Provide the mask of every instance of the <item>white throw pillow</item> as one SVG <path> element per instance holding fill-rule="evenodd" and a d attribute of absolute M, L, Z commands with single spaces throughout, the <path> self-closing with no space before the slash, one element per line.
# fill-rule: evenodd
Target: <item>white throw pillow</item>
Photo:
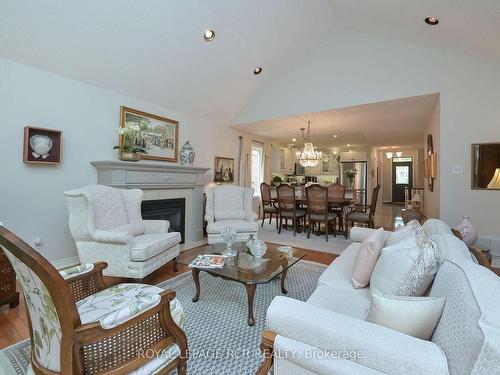
<path fill-rule="evenodd" d="M 369 282 L 374 268 L 379 257 L 385 241 L 385 232 L 383 228 L 379 228 L 378 230 L 373 230 L 371 234 L 363 241 L 358 251 L 352 273 L 352 281 L 354 288 L 363 288 L 367 286 Z"/>
<path fill-rule="evenodd" d="M 433 218 L 426 220 L 422 227 L 428 235 L 439 234 L 453 234 L 450 227 L 444 222 L 438 219 L 431 219 Z"/>
<path fill-rule="evenodd" d="M 372 292 L 381 295 L 392 295 L 423 296 L 431 284 L 437 271 L 439 263 L 439 255 L 436 244 L 429 240 L 421 242 L 416 242 L 418 241 L 411 237 L 400 241 L 393 245 L 383 248 L 373 271 L 370 282 Z"/>
<path fill-rule="evenodd" d="M 403 227 L 398 229 L 392 233 L 386 241 L 385 245 L 390 246 L 395 244 L 401 241 L 412 237 L 415 238 L 419 235 L 425 234 L 425 232 L 420 224 L 417 220 L 412 220 Z"/>
<path fill-rule="evenodd" d="M 425 340 L 430 340 L 443 312 L 445 301 L 445 297 L 419 297 L 397 296 L 381 296 L 372 294 L 370 304 L 370 309 L 367 317 L 367 321 L 390 328 L 415 337 Z"/>

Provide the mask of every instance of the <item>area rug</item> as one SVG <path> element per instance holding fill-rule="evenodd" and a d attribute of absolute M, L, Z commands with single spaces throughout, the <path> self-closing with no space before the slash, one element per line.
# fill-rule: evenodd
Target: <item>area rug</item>
<path fill-rule="evenodd" d="M 276 228 L 276 221 L 273 219 L 270 225 L 268 220 L 266 220 L 263 227 L 259 225 L 258 238 L 267 242 L 296 247 L 311 250 L 325 252 L 335 254 L 339 254 L 344 250 L 352 243 L 350 240 L 346 240 L 344 236 L 339 234 L 335 237 L 331 234 L 329 234 L 329 240 L 327 243 L 325 235 L 318 235 L 311 233 L 309 240 L 306 232 L 296 233 L 296 236 L 293 236 L 293 231 L 282 229 L 281 234 L 278 234 L 278 230 Z"/>
<path fill-rule="evenodd" d="M 185 310 L 187 320 L 184 327 L 188 340 L 188 344 L 191 355 L 188 364 L 188 374 L 201 375 L 215 375 L 254 374 L 262 360 L 259 349 L 261 332 L 265 329 L 266 310 L 276 296 L 281 295 L 279 279 L 275 279 L 268 284 L 258 285 L 254 303 L 254 315 L 257 323 L 252 327 L 247 325 L 247 297 L 243 284 L 212 277 L 204 272 L 200 273 L 201 293 L 199 301 L 195 304 L 191 300 L 196 290 L 189 272 L 158 285 L 165 289 L 173 289 Z M 289 269 L 286 281 L 289 297 L 304 301 L 311 295 L 315 288 L 319 277 L 326 266 L 315 262 L 301 261 Z M 30 345 L 28 339 L 3 350 L 0 354 L 0 374 L 15 375 L 24 375 L 29 362 Z"/>

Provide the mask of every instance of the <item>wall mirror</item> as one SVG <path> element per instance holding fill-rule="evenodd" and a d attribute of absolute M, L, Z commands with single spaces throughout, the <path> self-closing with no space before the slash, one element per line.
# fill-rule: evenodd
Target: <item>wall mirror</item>
<path fill-rule="evenodd" d="M 500 190 L 500 143 L 486 143 L 482 144 L 472 144 L 472 189 L 496 190 Z"/>

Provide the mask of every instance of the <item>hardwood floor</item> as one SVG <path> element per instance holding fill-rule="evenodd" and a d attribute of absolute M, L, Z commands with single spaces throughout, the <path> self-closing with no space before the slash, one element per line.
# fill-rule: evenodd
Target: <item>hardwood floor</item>
<path fill-rule="evenodd" d="M 7 306 L 3 307 L 0 313 L 0 350 L 25 339 L 29 338 L 29 330 L 26 319 L 26 313 L 24 299 L 21 295 L 19 306 L 9 310 Z M 155 285 L 161 282 L 179 275 L 184 272 L 190 272 L 189 267 L 178 264 L 178 272 L 174 272 L 172 261 L 170 263 L 162 267 L 151 274 L 146 281 L 149 284 Z M 329 264 L 334 260 L 337 255 L 333 254 L 314 251 L 303 249 L 308 255 L 303 259 L 325 264 Z M 112 277 L 105 277 L 106 284 L 109 286 L 128 280 Z M 17 290 L 20 290 L 19 285 Z"/>

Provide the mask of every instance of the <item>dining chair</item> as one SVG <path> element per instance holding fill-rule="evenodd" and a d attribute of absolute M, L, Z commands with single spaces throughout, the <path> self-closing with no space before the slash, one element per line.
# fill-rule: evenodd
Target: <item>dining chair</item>
<path fill-rule="evenodd" d="M 308 221 L 307 238 L 310 238 L 311 227 L 315 223 L 319 223 L 321 228 L 321 223 L 325 222 L 325 232 L 326 240 L 328 243 L 328 235 L 329 223 L 333 221 L 333 233 L 335 238 L 335 230 L 337 214 L 329 211 L 328 194 L 328 188 L 318 185 L 311 185 L 306 188 L 307 214 Z"/>
<path fill-rule="evenodd" d="M 336 183 L 328 185 L 328 197 L 343 198 L 345 198 L 346 187 L 347 186 Z M 341 207 L 330 207 L 330 211 L 336 214 L 339 220 L 339 230 L 343 231 L 343 222 L 344 210 L 344 206 L 339 206 Z"/>
<path fill-rule="evenodd" d="M 269 217 L 269 223 L 270 225 L 274 214 L 276 217 L 276 226 L 278 230 L 278 209 L 275 204 L 272 200 L 271 195 L 271 189 L 269 184 L 263 182 L 260 186 L 262 205 L 262 221 L 261 226 L 262 228 L 267 214 Z"/>
<path fill-rule="evenodd" d="M 294 236 L 296 236 L 296 228 L 298 222 L 299 224 L 301 220 L 304 220 L 304 226 L 305 224 L 305 219 L 307 212 L 305 209 L 298 209 L 296 199 L 295 192 L 295 188 L 289 185 L 285 184 L 280 184 L 277 188 L 278 205 L 279 215 L 279 226 L 278 231 L 279 235 L 281 232 L 283 217 L 285 220 L 292 219 L 293 231 Z"/>
<path fill-rule="evenodd" d="M 361 204 L 356 204 L 352 207 L 350 211 L 346 213 L 345 218 L 345 237 L 348 238 L 349 224 L 360 223 L 368 226 L 368 228 L 374 228 L 374 220 L 377 204 L 378 196 L 380 188 L 380 185 L 377 185 L 373 190 L 371 204 L 367 205 Z"/>

